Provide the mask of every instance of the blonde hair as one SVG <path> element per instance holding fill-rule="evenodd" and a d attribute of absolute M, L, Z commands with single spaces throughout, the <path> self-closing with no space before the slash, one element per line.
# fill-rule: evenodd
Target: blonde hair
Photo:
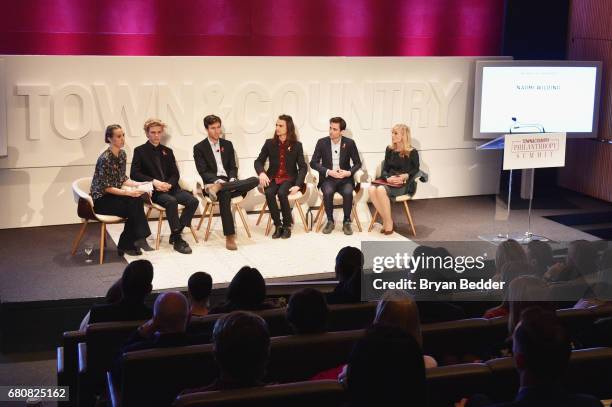
<path fill-rule="evenodd" d="M 159 119 L 155 118 L 149 118 L 149 119 L 145 121 L 143 128 L 145 132 L 145 134 L 148 134 L 148 132 L 151 127 L 155 127 L 158 126 L 162 127 L 162 130 L 166 128 L 167 126 L 164 122 Z"/>
<path fill-rule="evenodd" d="M 421 347 L 423 342 L 418 307 L 416 302 L 412 296 L 405 291 L 397 290 L 389 290 L 384 293 L 377 306 L 374 323 L 396 326 L 402 329 L 412 336 Z"/>
<path fill-rule="evenodd" d="M 411 132 L 410 127 L 404 124 L 397 124 L 393 126 L 392 130 L 398 130 L 402 137 L 402 141 L 403 147 L 399 152 L 400 156 L 404 157 L 410 154 L 410 153 L 414 148 L 411 141 Z M 397 151 L 397 147 L 393 140 L 389 146 L 389 148 L 394 151 Z"/>

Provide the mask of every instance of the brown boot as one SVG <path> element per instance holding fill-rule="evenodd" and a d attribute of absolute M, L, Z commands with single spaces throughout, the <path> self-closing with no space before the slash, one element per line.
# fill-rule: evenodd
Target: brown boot
<path fill-rule="evenodd" d="M 216 183 L 212 184 L 208 184 L 204 186 L 204 192 L 208 194 L 208 195 L 212 201 L 217 201 L 217 193 L 222 187 L 222 183 Z"/>
<path fill-rule="evenodd" d="M 230 235 L 226 236 L 226 248 L 229 250 L 237 250 L 237 246 L 235 238 L 237 236 L 234 234 L 235 235 Z"/>

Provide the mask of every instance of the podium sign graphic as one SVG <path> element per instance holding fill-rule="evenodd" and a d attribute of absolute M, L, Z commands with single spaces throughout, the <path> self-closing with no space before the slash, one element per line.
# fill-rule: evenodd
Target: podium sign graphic
<path fill-rule="evenodd" d="M 523 169 L 557 167 L 561 167 L 565 166 L 566 133 L 528 133 L 522 134 L 505 134 L 505 143 L 503 165 L 503 170 Z"/>

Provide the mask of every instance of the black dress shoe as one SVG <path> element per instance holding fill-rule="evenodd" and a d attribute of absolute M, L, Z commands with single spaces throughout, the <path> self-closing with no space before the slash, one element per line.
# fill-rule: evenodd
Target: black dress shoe
<path fill-rule="evenodd" d="M 141 249 L 137 247 L 129 249 L 123 249 L 118 247 L 117 249 L 119 257 L 123 257 L 125 253 L 126 254 L 132 256 L 137 256 L 142 255 L 142 253 Z"/>
<path fill-rule="evenodd" d="M 192 250 L 186 241 L 184 240 L 183 240 L 180 236 L 175 239 L 173 246 L 174 250 L 180 253 L 185 254 L 191 254 Z"/>
<path fill-rule="evenodd" d="M 272 239 L 276 239 L 280 238 L 283 234 L 283 229 L 285 229 L 281 226 L 277 226 L 279 227 L 275 227 L 275 230 L 272 236 Z"/>
<path fill-rule="evenodd" d="M 145 238 L 142 238 L 135 241 L 134 244 L 135 247 L 141 249 L 145 251 L 152 251 L 154 250 L 148 243 Z"/>
<path fill-rule="evenodd" d="M 291 228 L 289 227 L 283 227 L 283 230 L 281 238 L 283 239 L 287 239 L 291 237 Z"/>

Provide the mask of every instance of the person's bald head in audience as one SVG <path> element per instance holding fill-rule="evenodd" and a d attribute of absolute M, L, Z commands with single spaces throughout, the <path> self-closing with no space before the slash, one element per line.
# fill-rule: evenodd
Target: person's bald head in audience
<path fill-rule="evenodd" d="M 167 333 L 174 332 L 184 332 L 187 324 L 189 312 L 189 306 L 186 298 L 181 292 L 166 292 L 159 295 L 155 301 L 153 313 L 154 314 L 153 318 L 159 332 Z"/>

